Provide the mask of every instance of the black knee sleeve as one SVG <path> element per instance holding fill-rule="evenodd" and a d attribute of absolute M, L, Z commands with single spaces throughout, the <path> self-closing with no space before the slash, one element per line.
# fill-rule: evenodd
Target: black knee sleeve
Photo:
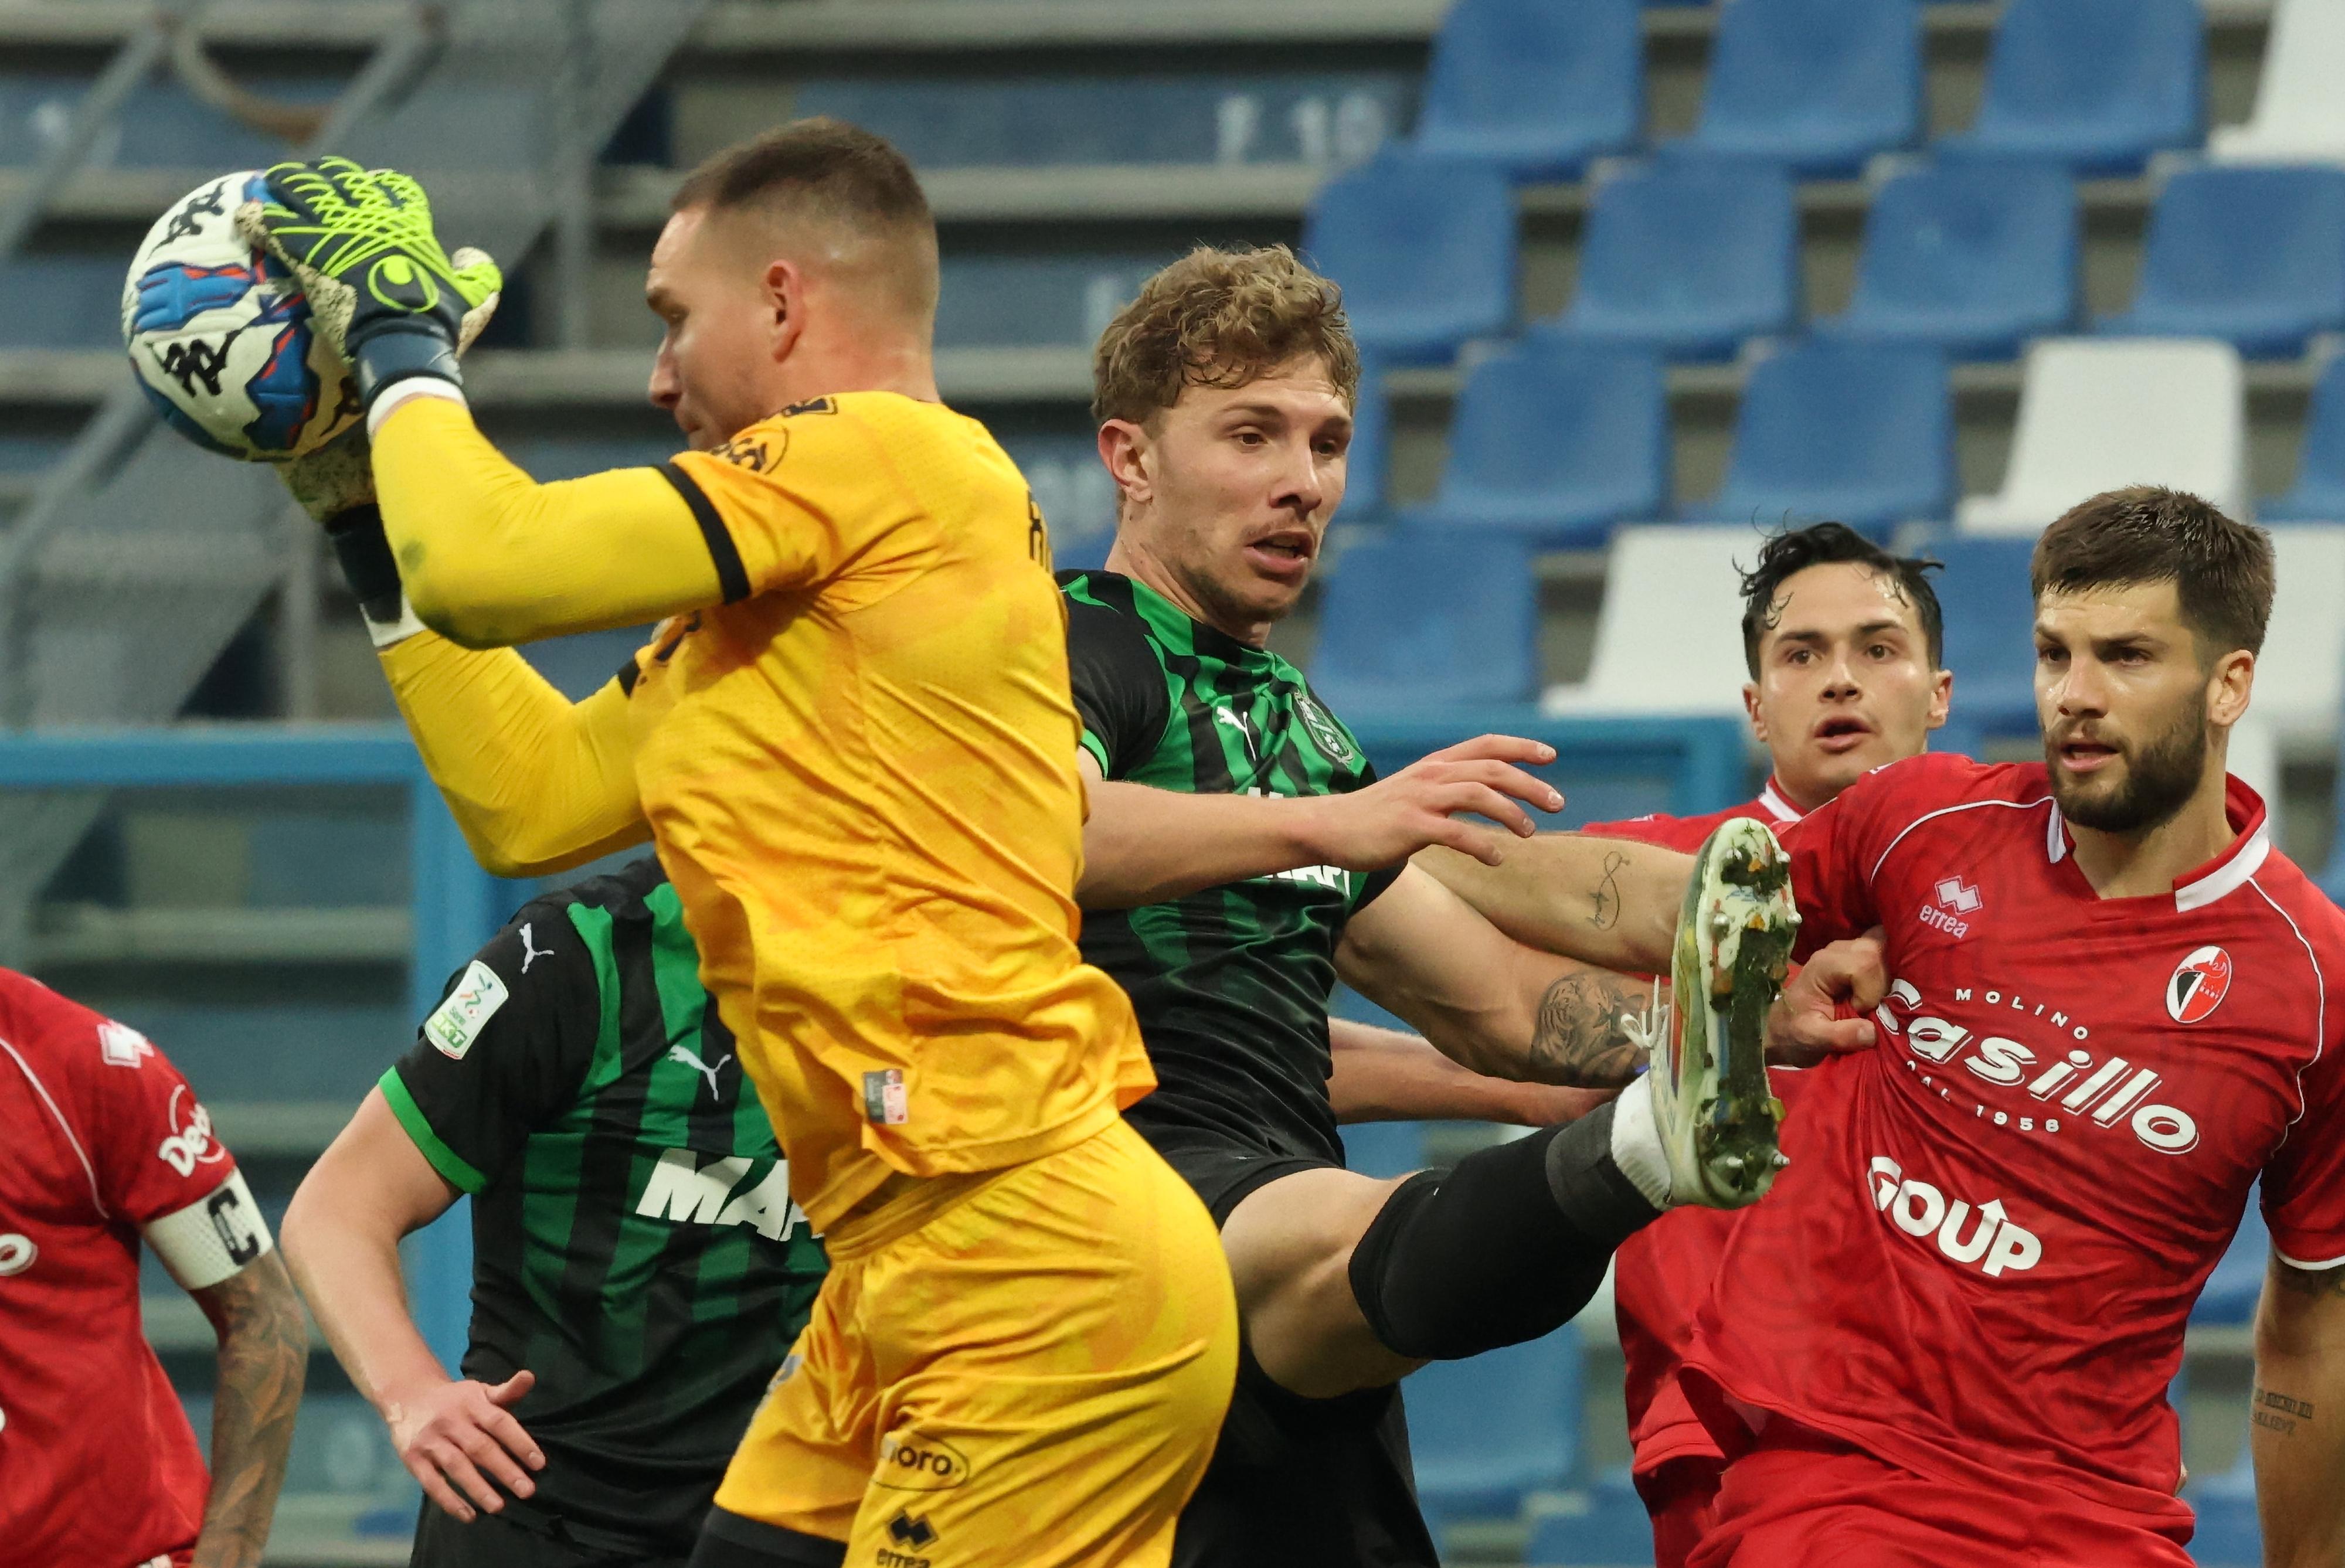
<path fill-rule="evenodd" d="M 1614 1248 L 1659 1213 L 1619 1171 L 1609 1155 L 1612 1108 L 1609 1104 L 1577 1122 L 1549 1128 L 1469 1156 L 1447 1172 L 1421 1172 L 1395 1190 L 1353 1250 L 1348 1271 L 1353 1292 L 1377 1340 L 1398 1355 L 1422 1359 L 1456 1359 L 1540 1337 L 1578 1314 L 1599 1285 Z"/>

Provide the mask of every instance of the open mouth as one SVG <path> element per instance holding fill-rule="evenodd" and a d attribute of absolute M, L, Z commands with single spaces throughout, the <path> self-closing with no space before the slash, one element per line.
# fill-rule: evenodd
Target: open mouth
<path fill-rule="evenodd" d="M 1824 719 L 1816 725 L 1812 733 L 1816 744 L 1829 754 L 1842 754 L 1853 750 L 1874 733 L 1873 725 L 1854 714 L 1836 714 Z"/>
<path fill-rule="evenodd" d="M 1307 572 L 1315 554 L 1316 542 L 1306 531 L 1290 530 L 1278 531 L 1250 541 L 1245 547 L 1245 553 L 1257 569 L 1277 578 L 1298 578 Z"/>
<path fill-rule="evenodd" d="M 2068 737 L 2056 744 L 2056 753 L 2064 767 L 2075 774 L 2087 774 L 2099 770 L 2122 755 L 2118 749 L 2106 743 L 2085 737 Z"/>

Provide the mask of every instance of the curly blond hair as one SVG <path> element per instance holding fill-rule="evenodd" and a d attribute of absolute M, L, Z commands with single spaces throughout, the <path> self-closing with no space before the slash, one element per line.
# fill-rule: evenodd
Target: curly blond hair
<path fill-rule="evenodd" d="M 1236 388 L 1301 359 L 1317 359 L 1347 405 L 1355 401 L 1362 367 L 1336 284 L 1306 268 L 1286 246 L 1238 250 L 1201 247 L 1154 274 L 1104 330 L 1094 351 L 1093 419 L 1142 421 L 1172 405 L 1186 387 Z"/>

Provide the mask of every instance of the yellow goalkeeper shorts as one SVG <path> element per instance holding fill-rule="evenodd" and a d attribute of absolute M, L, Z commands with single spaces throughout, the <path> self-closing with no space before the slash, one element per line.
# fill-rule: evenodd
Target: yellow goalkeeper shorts
<path fill-rule="evenodd" d="M 1169 1562 L 1176 1518 L 1206 1468 L 1233 1385 L 1239 1339 L 1235 1299 L 1215 1228 L 1193 1191 L 1122 1121 L 1071 1148 L 988 1177 L 916 1229 L 869 1238 L 832 1263 L 809 1320 L 754 1419 L 715 1499 L 717 1508 L 749 1520 L 848 1543 L 846 1561 L 861 1568 L 1159 1568 Z"/>

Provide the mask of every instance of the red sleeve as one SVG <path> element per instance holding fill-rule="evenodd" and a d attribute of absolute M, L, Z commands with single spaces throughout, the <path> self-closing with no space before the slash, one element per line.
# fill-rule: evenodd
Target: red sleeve
<path fill-rule="evenodd" d="M 227 1148 L 212 1136 L 209 1117 L 179 1071 L 142 1035 L 30 981 L 10 976 L 11 1009 L 25 1032 L 38 1031 L 42 1056 L 54 1066 L 74 1104 L 65 1111 L 87 1146 L 101 1200 L 111 1218 L 140 1227 L 209 1197 L 237 1168 Z"/>
<path fill-rule="evenodd" d="M 1885 785 L 1883 770 L 1856 781 L 1833 800 L 1777 832 L 1792 859 L 1793 895 L 1802 917 L 1797 956 L 1803 959 L 1825 944 L 1860 936 L 1880 923 L 1870 877 L 1880 848 L 1873 843 Z"/>
<path fill-rule="evenodd" d="M 2323 1269 L 2345 1263 L 2345 999 L 2329 996 L 2320 1057 L 2305 1071 L 2300 1081 L 2305 1097 L 2302 1113 L 2289 1129 L 2262 1176 L 2261 1200 L 2274 1249 L 2284 1261 L 2299 1268 Z M 2320 951 L 2320 965 L 2329 977 L 2345 974 L 2345 944 Z"/>

